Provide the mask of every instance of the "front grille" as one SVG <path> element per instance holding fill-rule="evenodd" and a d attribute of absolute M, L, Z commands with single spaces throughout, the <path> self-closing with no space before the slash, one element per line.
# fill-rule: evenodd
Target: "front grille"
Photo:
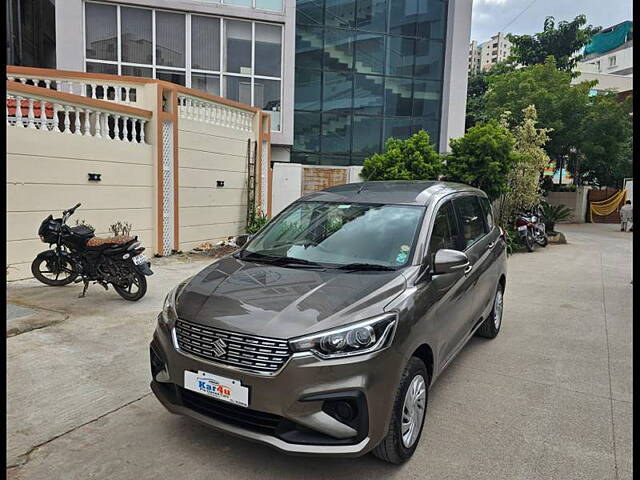
<path fill-rule="evenodd" d="M 278 426 L 283 417 L 265 412 L 261 412 L 242 407 L 207 397 L 198 393 L 179 387 L 181 393 L 183 406 L 214 419 L 230 424 L 236 425 L 249 430 L 271 435 L 275 435 Z"/>
<path fill-rule="evenodd" d="M 278 339 L 253 336 L 221 330 L 182 320 L 178 320 L 176 326 L 176 335 L 179 348 L 183 351 L 205 359 L 211 361 L 262 373 L 275 373 L 285 364 L 290 355 L 287 341 Z M 219 340 L 225 343 L 221 347 Z"/>

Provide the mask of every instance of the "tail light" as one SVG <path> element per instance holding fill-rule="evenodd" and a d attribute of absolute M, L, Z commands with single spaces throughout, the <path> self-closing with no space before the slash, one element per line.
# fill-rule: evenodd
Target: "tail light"
<path fill-rule="evenodd" d="M 521 218 L 518 218 L 515 223 L 516 227 L 524 226 L 528 226 L 529 224 L 530 223 Z"/>

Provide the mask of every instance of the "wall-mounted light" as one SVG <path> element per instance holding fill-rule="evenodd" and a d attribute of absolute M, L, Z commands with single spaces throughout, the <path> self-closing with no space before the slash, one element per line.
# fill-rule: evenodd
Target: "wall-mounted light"
<path fill-rule="evenodd" d="M 91 181 L 101 181 L 101 174 L 97 173 L 88 173 L 88 180 Z"/>
<path fill-rule="evenodd" d="M 224 187 L 224 180 L 217 180 L 216 184 L 218 188 L 219 187 Z"/>

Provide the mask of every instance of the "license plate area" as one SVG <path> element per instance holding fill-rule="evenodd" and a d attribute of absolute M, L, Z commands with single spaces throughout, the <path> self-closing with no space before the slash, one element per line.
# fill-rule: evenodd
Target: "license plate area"
<path fill-rule="evenodd" d="M 243 386 L 239 380 L 232 379 L 200 371 L 196 373 L 191 371 L 186 370 L 184 373 L 184 388 L 212 398 L 244 407 L 249 407 L 249 387 Z"/>
<path fill-rule="evenodd" d="M 139 254 L 139 255 L 132 257 L 133 262 L 135 265 L 139 265 L 148 261 L 144 254 Z"/>
<path fill-rule="evenodd" d="M 526 225 L 522 225 L 522 226 L 517 227 L 519 232 L 525 232 L 527 231 L 527 227 Z"/>

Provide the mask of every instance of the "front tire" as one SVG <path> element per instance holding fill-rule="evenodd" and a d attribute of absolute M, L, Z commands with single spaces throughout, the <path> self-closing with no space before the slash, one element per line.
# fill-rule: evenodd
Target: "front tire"
<path fill-rule="evenodd" d="M 396 396 L 387 433 L 383 440 L 373 449 L 372 454 L 383 461 L 395 464 L 402 464 L 412 456 L 419 442 L 424 424 L 428 399 L 428 388 L 430 379 L 424 362 L 416 357 L 412 357 L 404 370 Z"/>
<path fill-rule="evenodd" d="M 130 301 L 137 301 L 145 296 L 147 289 L 146 277 L 137 271 L 132 273 L 132 281 L 122 285 L 112 284 L 117 293 L 124 299 Z"/>
<path fill-rule="evenodd" d="M 502 321 L 504 298 L 504 288 L 501 282 L 499 284 L 494 299 L 493 307 L 491 313 L 483 322 L 476 332 L 476 335 L 485 338 L 493 339 L 499 334 Z"/>
<path fill-rule="evenodd" d="M 31 272 L 36 279 L 42 283 L 51 286 L 64 286 L 70 284 L 77 278 L 78 274 L 70 260 L 64 256 L 53 258 L 44 258 L 36 257 L 31 265 Z"/>
<path fill-rule="evenodd" d="M 534 251 L 535 241 L 532 234 L 531 230 L 528 230 L 526 235 L 523 239 L 528 252 L 532 252 Z"/>

